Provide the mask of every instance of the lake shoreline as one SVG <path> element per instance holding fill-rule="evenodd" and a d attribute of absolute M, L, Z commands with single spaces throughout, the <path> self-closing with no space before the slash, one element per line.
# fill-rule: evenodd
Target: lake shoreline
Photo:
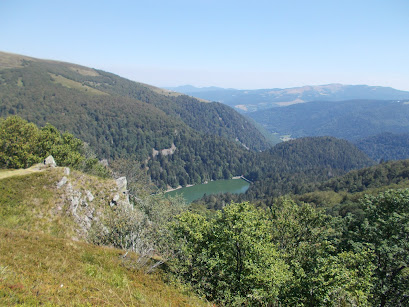
<path fill-rule="evenodd" d="M 207 181 L 204 182 L 199 184 L 191 184 L 184 186 L 179 185 L 179 186 L 175 188 L 171 188 L 171 187 L 167 189 L 164 193 L 166 193 L 178 190 L 184 188 L 190 187 L 203 184 L 207 184 L 209 182 Z M 243 179 L 242 176 L 235 176 L 230 179 L 216 179 L 219 180 L 230 180 Z M 214 181 L 215 180 L 211 180 L 210 182 Z"/>
<path fill-rule="evenodd" d="M 179 187 L 175 188 L 168 192 L 165 192 L 165 195 L 174 196 L 178 194 L 182 194 L 186 201 L 190 203 L 195 200 L 200 198 L 207 194 L 208 195 L 228 193 L 238 194 L 245 193 L 251 184 L 241 176 L 236 177 L 231 179 L 224 179 L 216 180 L 201 184 L 192 185 L 188 185 L 185 187 Z"/>

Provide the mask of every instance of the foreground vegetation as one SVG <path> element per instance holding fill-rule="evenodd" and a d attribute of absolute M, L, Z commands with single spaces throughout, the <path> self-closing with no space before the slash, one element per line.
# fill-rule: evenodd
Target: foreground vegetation
<path fill-rule="evenodd" d="M 105 213 L 94 225 L 94 229 L 105 228 L 104 232 L 93 233 L 92 229 L 84 239 L 100 246 L 70 239 L 77 236 L 78 226 L 67 209 L 55 212 L 65 194 L 55 186 L 63 174 L 63 169 L 58 168 L 32 174 L 8 177 L 0 180 L 0 245 L 0 301 L 5 304 L 18 304 L 35 305 L 45 303 L 60 305 L 86 304 L 99 305 L 198 305 L 203 304 L 191 295 L 182 295 L 180 283 L 219 305 L 238 305 L 361 306 L 402 306 L 408 303 L 409 289 L 407 230 L 409 226 L 409 190 L 389 190 L 378 195 L 362 198 L 357 204 L 360 214 L 349 214 L 342 218 L 334 218 L 307 204 L 299 204 L 288 198 L 279 199 L 269 208 L 259 208 L 247 203 L 231 204 L 211 217 L 183 210 L 175 201 L 164 200 L 159 196 L 134 202 L 134 210 L 126 211 L 126 207 L 109 207 L 108 200 L 101 202 Z M 94 183 L 100 198 L 110 185 L 110 179 L 94 179 L 102 183 Z M 165 285 L 163 279 L 172 280 L 179 280 L 179 286 Z M 82 180 L 79 173 L 70 175 L 76 181 Z M 150 270 L 159 263 L 161 270 Z M 89 189 L 92 181 L 87 177 Z"/>
<path fill-rule="evenodd" d="M 217 212 L 215 217 L 207 221 L 203 216 L 188 212 L 181 215 L 172 228 L 179 243 L 176 264 L 176 272 L 210 299 L 224 305 L 252 305 L 345 306 L 402 306 L 409 303 L 409 272 L 408 268 L 409 252 L 407 239 L 409 226 L 409 189 L 404 190 L 390 190 L 375 197 L 368 197 L 359 201 L 362 215 L 349 215 L 343 219 L 333 218 L 306 204 L 298 205 L 288 199 L 283 199 L 268 209 L 257 209 L 249 204 L 232 204 Z"/>

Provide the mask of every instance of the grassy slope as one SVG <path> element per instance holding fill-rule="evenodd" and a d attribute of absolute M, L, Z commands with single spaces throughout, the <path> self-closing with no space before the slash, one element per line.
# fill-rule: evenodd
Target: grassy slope
<path fill-rule="evenodd" d="M 147 275 L 126 265 L 121 259 L 123 252 L 112 248 L 97 247 L 89 244 L 58 238 L 45 234 L 0 228 L 0 303 L 6 305 L 22 304 L 33 305 L 46 304 L 68 306 L 76 305 L 80 306 L 95 305 L 118 306 L 185 306 L 192 305 L 197 306 L 205 304 L 197 299 L 181 294 L 180 289 L 165 284 L 157 274 Z"/>
<path fill-rule="evenodd" d="M 12 176 L 0 180 L 0 305 L 38 305 L 42 304 L 68 306 L 66 305 L 147 306 L 178 306 L 191 305 L 198 306 L 206 304 L 196 298 L 183 293 L 182 289 L 164 283 L 160 274 L 147 275 L 132 266 L 137 255 L 128 256 L 125 261 L 121 256 L 124 252 L 113 248 L 99 247 L 82 242 L 72 240 L 77 234 L 75 230 L 76 225 L 65 211 L 67 204 L 64 204 L 64 189 L 57 189 L 56 184 L 63 175 L 63 168 L 56 168 L 26 175 Z M 72 172 L 68 177 L 74 186 L 81 186 L 93 191 L 96 200 L 105 203 L 104 189 L 110 193 L 113 180 L 103 180 L 77 172 Z M 57 206 L 62 206 L 63 210 L 56 211 Z"/>

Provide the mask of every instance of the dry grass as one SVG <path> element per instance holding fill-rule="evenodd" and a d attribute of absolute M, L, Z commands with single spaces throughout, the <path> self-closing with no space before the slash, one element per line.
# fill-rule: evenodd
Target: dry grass
<path fill-rule="evenodd" d="M 22 67 L 22 62 L 23 60 L 36 61 L 36 59 L 25 56 L 10 53 L 0 52 L 0 69 L 16 68 L 21 67 Z"/>
<path fill-rule="evenodd" d="M 70 66 L 69 69 L 82 75 L 87 76 L 100 76 L 98 72 L 93 69 L 76 65 L 74 66 Z"/>
<path fill-rule="evenodd" d="M 206 306 L 206 304 L 198 299 L 181 293 L 180 289 L 174 287 L 163 282 L 160 275 L 148 275 L 126 266 L 122 259 L 123 251 L 110 248 L 98 247 L 85 243 L 56 238 L 45 234 L 0 228 L 0 305 L 40 305 L 77 306 Z M 135 259 L 136 255 L 130 255 Z"/>
<path fill-rule="evenodd" d="M 66 78 L 60 75 L 57 75 L 50 73 L 51 77 L 53 78 L 55 83 L 58 83 L 64 86 L 64 87 L 71 88 L 78 90 L 85 93 L 96 95 L 108 95 L 107 93 L 100 91 L 96 89 L 72 80 Z"/>
<path fill-rule="evenodd" d="M 123 251 L 111 248 L 101 247 L 69 239 L 76 235 L 76 225 L 64 208 L 56 213 L 56 207 L 60 206 L 64 198 L 64 188 L 58 189 L 56 184 L 64 175 L 64 168 L 48 168 L 42 171 L 33 173 L 27 170 L 1 171 L 0 174 L 13 174 L 0 180 L 0 306 L 13 306 L 17 305 L 30 306 L 44 305 L 49 306 L 206 306 L 205 302 L 190 294 L 180 286 L 173 286 L 164 282 L 160 272 L 150 276 L 135 268 L 136 255 L 129 253 L 124 261 Z M 104 205 L 114 186 L 114 181 L 86 175 L 80 172 L 71 171 L 71 174 L 67 176 L 74 188 L 92 189 L 96 201 Z"/>

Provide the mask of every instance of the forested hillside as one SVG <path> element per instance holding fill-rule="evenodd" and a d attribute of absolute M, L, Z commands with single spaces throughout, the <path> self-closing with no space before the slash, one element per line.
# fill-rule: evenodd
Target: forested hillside
<path fill-rule="evenodd" d="M 407 244 L 409 221 L 409 189 L 388 190 L 390 186 L 403 187 L 409 183 L 408 161 L 389 162 L 347 174 L 323 183 L 324 179 L 373 162 L 349 142 L 329 137 L 303 138 L 279 144 L 264 153 L 250 153 L 255 171 L 251 175 L 256 181 L 253 185 L 258 193 L 255 204 L 246 202 L 225 204 L 216 212 L 199 211 L 194 205 L 189 210 L 181 198 L 164 198 L 162 194 L 151 194 L 144 186 L 129 195 L 123 179 L 114 180 L 87 175 L 74 169 L 86 163 L 87 146 L 68 133 L 61 133 L 50 124 L 39 128 L 15 115 L 0 121 L 0 167 L 30 166 L 52 152 L 60 163 L 74 168 L 47 167 L 41 163 L 36 170 L 0 170 L 0 197 L 0 301 L 6 305 L 51 303 L 66 305 L 79 303 L 116 305 L 120 296 L 122 305 L 206 305 L 189 291 L 211 302 L 223 306 L 264 305 L 349 306 L 405 306 L 408 302 L 408 270 L 409 252 Z M 273 197 L 290 192 L 297 195 L 281 197 Z M 302 195 L 303 185 L 312 192 Z M 355 194 L 369 191 L 373 195 Z"/>
<path fill-rule="evenodd" d="M 311 186 L 327 180 L 344 174 L 351 170 L 363 168 L 374 164 L 375 162 L 349 142 L 331 137 L 307 137 L 280 143 L 267 151 L 259 154 L 256 162 L 246 178 L 250 179 L 253 183 L 245 194 L 236 195 L 208 196 L 198 202 L 210 208 L 216 208 L 220 209 L 224 203 L 228 203 L 232 201 L 255 201 L 259 200 L 265 203 L 267 199 L 273 199 L 290 193 L 299 194 L 311 191 Z"/>
<path fill-rule="evenodd" d="M 396 160 L 409 159 L 409 133 L 402 133 L 398 134 L 394 133 L 388 133 L 386 132 L 384 133 L 358 140 L 354 143 L 358 148 L 364 152 L 370 157 L 376 161 L 383 161 Z"/>
<path fill-rule="evenodd" d="M 173 93 L 169 94 L 160 89 L 127 80 L 108 73 L 67 63 L 45 61 L 2 53 L 0 63 L 0 117 L 16 114 L 41 126 L 50 123 L 63 131 L 69 131 L 89 144 L 96 152 L 99 158 L 113 160 L 120 158 L 127 159 L 130 164 L 137 160 L 151 177 L 155 184 L 161 187 L 183 185 L 189 183 L 196 183 L 211 179 L 227 178 L 233 174 L 240 173 L 250 151 L 266 149 L 269 145 L 265 138 L 251 123 L 228 107 L 215 103 L 206 103 L 186 96 Z"/>
<path fill-rule="evenodd" d="M 262 125 L 271 132 L 275 132 L 281 135 L 289 135 L 295 138 L 309 136 L 332 136 L 353 141 L 386 132 L 399 133 L 406 133 L 409 128 L 409 104 L 401 100 L 388 101 L 376 100 L 352 100 L 348 101 L 317 101 L 260 111 L 246 114 Z"/>
<path fill-rule="evenodd" d="M 255 127 L 240 115 L 222 104 L 202 102 L 187 96 L 169 92 L 124 79 L 109 73 L 70 64 L 39 60 L 3 54 L 0 90 L 0 116 L 16 114 L 41 126 L 50 123 L 63 131 L 69 131 L 89 144 L 101 159 L 105 158 L 112 162 L 118 159 L 129 166 L 137 164 L 146 171 L 155 185 L 161 188 L 182 186 L 217 179 L 227 179 L 237 175 L 244 175 L 268 188 L 284 193 L 290 190 L 292 179 L 298 176 L 314 180 L 323 180 L 329 177 L 328 166 L 334 174 L 368 165 L 368 161 L 344 143 L 337 149 L 345 159 L 334 165 L 327 161 L 334 152 L 324 149 L 326 141 L 316 143 L 305 140 L 297 144 L 304 144 L 299 148 L 291 143 L 276 146 L 273 150 L 257 153 L 268 146 L 267 141 Z M 261 197 L 265 192 L 256 192 L 254 197 Z M 308 175 L 302 170 L 308 169 Z M 278 180 L 278 176 L 287 180 Z M 319 154 L 322 160 L 316 159 Z"/>

